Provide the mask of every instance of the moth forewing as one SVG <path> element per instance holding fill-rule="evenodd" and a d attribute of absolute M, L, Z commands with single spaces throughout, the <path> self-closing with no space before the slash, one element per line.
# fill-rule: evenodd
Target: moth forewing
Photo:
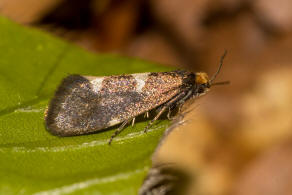
<path fill-rule="evenodd" d="M 67 136 L 85 134 L 103 129 L 132 119 L 141 114 L 149 111 L 170 101 L 183 91 L 184 91 L 186 86 L 190 87 L 195 78 L 194 74 L 186 71 L 170 71 L 172 72 L 150 73 L 143 73 L 124 75 L 100 77 L 73 75 L 69 76 L 63 80 L 49 106 L 46 117 L 46 125 L 48 130 L 54 134 L 62 136 Z"/>

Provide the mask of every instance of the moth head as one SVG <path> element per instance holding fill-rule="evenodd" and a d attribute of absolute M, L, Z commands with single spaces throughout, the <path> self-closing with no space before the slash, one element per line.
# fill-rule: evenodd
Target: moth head
<path fill-rule="evenodd" d="M 214 83 L 214 81 L 216 78 L 218 74 L 219 74 L 223 64 L 223 61 L 227 53 L 226 49 L 224 53 L 221 57 L 219 66 L 217 72 L 213 75 L 211 79 L 209 79 L 208 75 L 204 72 L 199 72 L 194 76 L 196 76 L 195 81 L 197 85 L 197 93 L 202 94 L 203 94 L 212 86 L 216 85 L 229 84 L 229 81 L 219 82 Z"/>
<path fill-rule="evenodd" d="M 195 76 L 195 82 L 197 87 L 197 91 L 199 94 L 203 94 L 204 93 L 209 89 L 211 85 L 210 86 L 210 81 L 208 75 L 204 72 L 199 72 L 195 74 L 196 78 Z"/>

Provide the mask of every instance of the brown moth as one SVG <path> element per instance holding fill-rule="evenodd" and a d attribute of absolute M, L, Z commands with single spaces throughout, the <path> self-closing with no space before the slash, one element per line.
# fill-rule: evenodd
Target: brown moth
<path fill-rule="evenodd" d="M 121 125 L 108 142 L 111 143 L 112 140 L 131 120 L 134 125 L 135 118 L 139 115 L 144 114 L 148 115 L 148 112 L 154 109 L 158 109 L 158 113 L 149 123 L 145 129 L 145 132 L 164 112 L 168 110 L 168 117 L 171 111 L 182 106 L 186 100 L 197 97 L 207 92 L 212 85 L 223 83 L 212 83 L 220 71 L 226 52 L 221 58 L 218 70 L 210 80 L 207 74 L 203 72 L 194 73 L 189 71 L 179 70 L 167 72 L 140 73 L 134 74 L 98 77 L 90 76 L 70 75 L 63 80 L 50 103 L 46 112 L 45 117 L 46 127 L 52 134 L 60 136 L 69 136 L 86 134 L 104 129 L 121 123 Z"/>

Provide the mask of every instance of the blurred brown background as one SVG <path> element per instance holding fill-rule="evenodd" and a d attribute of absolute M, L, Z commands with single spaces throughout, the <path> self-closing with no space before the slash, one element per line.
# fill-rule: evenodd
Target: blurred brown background
<path fill-rule="evenodd" d="M 167 140 L 156 155 L 155 162 L 175 162 L 183 167 L 196 178 L 190 190 L 189 194 L 212 195 L 232 194 L 237 195 L 254 195 L 258 194 L 273 195 L 281 195 L 292 194 L 292 74 L 292 0 L 286 0 L 98 0 L 0 0 L 0 13 L 20 23 L 43 29 L 95 52 L 112 52 L 130 56 L 134 56 L 172 66 L 197 71 L 205 71 L 211 75 L 216 71 L 220 57 L 226 48 L 228 52 L 222 71 L 216 81 L 231 80 L 231 85 L 212 88 L 208 94 L 187 107 L 196 107 L 186 118 L 187 122 L 171 133 Z"/>

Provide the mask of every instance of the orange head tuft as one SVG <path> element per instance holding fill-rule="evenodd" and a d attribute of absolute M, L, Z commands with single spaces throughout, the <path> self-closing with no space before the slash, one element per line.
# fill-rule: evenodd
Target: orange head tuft
<path fill-rule="evenodd" d="M 198 84 L 207 84 L 209 82 L 209 78 L 207 74 L 204 72 L 198 72 L 197 74 L 196 72 L 196 77 L 195 82 Z"/>

